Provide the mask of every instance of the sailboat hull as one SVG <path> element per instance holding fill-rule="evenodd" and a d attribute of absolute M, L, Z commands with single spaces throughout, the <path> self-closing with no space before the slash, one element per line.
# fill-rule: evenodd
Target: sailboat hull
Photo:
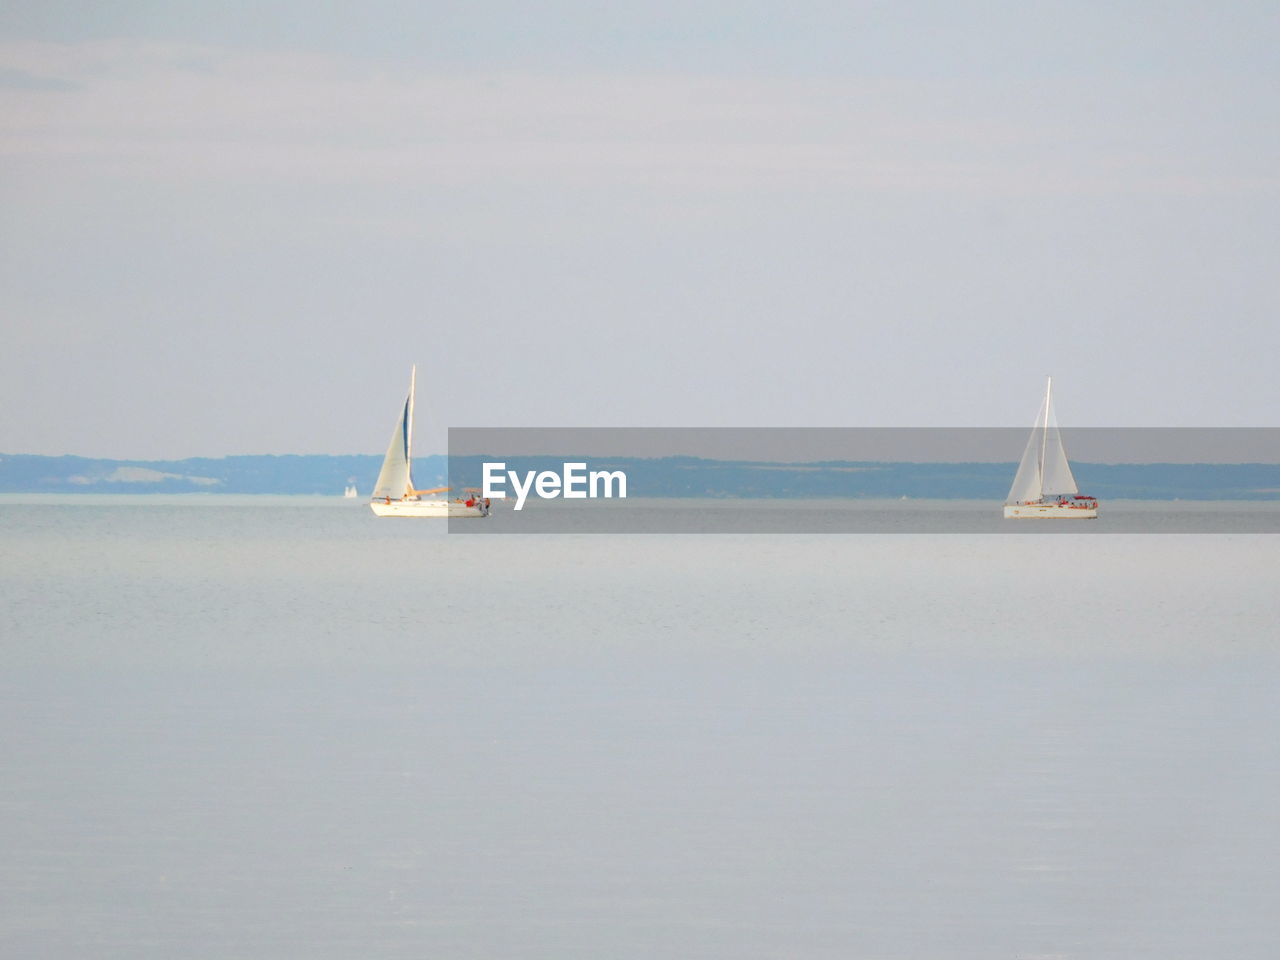
<path fill-rule="evenodd" d="M 1098 507 L 1081 507 L 1054 503 L 1048 504 L 1036 504 L 1009 504 L 1004 506 L 1004 518 L 1009 519 L 1096 519 L 1098 515 Z"/>
<path fill-rule="evenodd" d="M 425 518 L 478 518 L 487 516 L 487 509 L 480 505 L 468 507 L 465 503 L 438 499 L 423 499 L 425 500 L 373 501 L 369 505 L 377 517 Z"/>

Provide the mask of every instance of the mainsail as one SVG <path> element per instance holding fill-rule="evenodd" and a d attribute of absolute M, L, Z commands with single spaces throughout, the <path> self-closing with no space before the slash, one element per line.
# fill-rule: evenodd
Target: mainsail
<path fill-rule="evenodd" d="M 1047 396 L 1048 415 L 1045 430 L 1045 438 L 1042 461 L 1042 496 L 1047 497 L 1078 494 L 1079 490 L 1069 465 L 1067 457 L 1051 402 Z"/>
<path fill-rule="evenodd" d="M 1047 497 L 1078 494 L 1078 489 L 1069 465 L 1052 405 L 1050 377 L 1047 383 L 1045 398 L 1038 414 L 1018 469 L 1006 500 L 1007 504 L 1037 502 Z"/>
<path fill-rule="evenodd" d="M 411 474 L 411 451 L 416 371 L 416 366 L 412 369 L 410 389 L 400 418 L 393 433 L 372 495 L 374 499 L 403 500 L 413 489 Z"/>

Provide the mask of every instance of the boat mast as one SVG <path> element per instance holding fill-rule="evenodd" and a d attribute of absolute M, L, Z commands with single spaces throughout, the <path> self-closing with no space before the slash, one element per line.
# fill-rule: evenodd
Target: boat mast
<path fill-rule="evenodd" d="M 405 448 L 406 452 L 406 458 L 411 464 L 412 454 L 411 450 L 413 431 L 414 402 L 416 379 L 416 363 L 411 368 L 411 381 L 407 407 L 405 428 L 406 432 Z"/>
<path fill-rule="evenodd" d="M 1046 396 L 1044 404 L 1044 416 L 1042 426 L 1042 441 L 1039 462 L 1040 499 L 1044 498 L 1044 470 L 1047 441 L 1047 435 L 1051 398 L 1051 376 L 1047 376 Z"/>
<path fill-rule="evenodd" d="M 413 496 L 414 485 L 412 479 L 412 446 L 416 377 L 416 363 L 411 368 L 411 382 L 406 411 L 405 426 L 405 447 L 406 465 L 405 469 L 406 485 L 405 497 Z"/>

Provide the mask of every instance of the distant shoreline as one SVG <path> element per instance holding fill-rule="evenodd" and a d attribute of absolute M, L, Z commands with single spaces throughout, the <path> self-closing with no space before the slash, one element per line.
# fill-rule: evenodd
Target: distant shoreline
<path fill-rule="evenodd" d="M 631 497 L 714 499 L 873 499 L 1004 500 L 1016 466 L 1015 462 L 921 463 L 866 461 L 828 461 L 817 463 L 717 460 L 688 457 L 638 458 L 608 457 L 609 465 L 625 467 L 632 483 Z M 94 494 L 247 494 L 339 496 L 348 485 L 355 485 L 361 498 L 368 499 L 381 464 L 381 455 L 251 455 L 159 461 L 101 459 L 84 457 L 0 454 L 0 493 L 77 495 Z M 1147 464 L 1108 464 L 1081 462 L 1071 464 L 1081 490 L 1103 499 L 1164 500 L 1280 500 L 1280 464 L 1253 463 Z M 443 455 L 414 458 L 415 479 L 421 484 L 475 485 L 480 457 L 456 458 L 451 467 Z M 539 457 L 511 458 L 533 467 L 543 461 Z"/>

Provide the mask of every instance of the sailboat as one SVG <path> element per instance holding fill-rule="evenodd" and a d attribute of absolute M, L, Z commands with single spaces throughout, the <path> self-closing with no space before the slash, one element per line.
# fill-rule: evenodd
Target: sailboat
<path fill-rule="evenodd" d="M 442 518 L 483 517 L 489 514 L 489 504 L 470 492 L 467 499 L 450 499 L 434 496 L 448 492 L 448 487 L 420 490 L 414 488 L 411 472 L 413 423 L 416 379 L 416 365 L 411 370 L 411 381 L 408 395 L 392 436 L 370 502 L 371 509 L 378 517 L 427 517 Z"/>
<path fill-rule="evenodd" d="M 358 491 L 353 482 L 345 487 L 343 496 L 347 499 L 354 499 L 358 497 Z"/>
<path fill-rule="evenodd" d="M 1004 518 L 1092 519 L 1098 516 L 1098 503 L 1095 497 L 1080 494 L 1066 456 L 1052 404 L 1052 378 L 1048 377 L 1045 397 L 1004 506 Z"/>

